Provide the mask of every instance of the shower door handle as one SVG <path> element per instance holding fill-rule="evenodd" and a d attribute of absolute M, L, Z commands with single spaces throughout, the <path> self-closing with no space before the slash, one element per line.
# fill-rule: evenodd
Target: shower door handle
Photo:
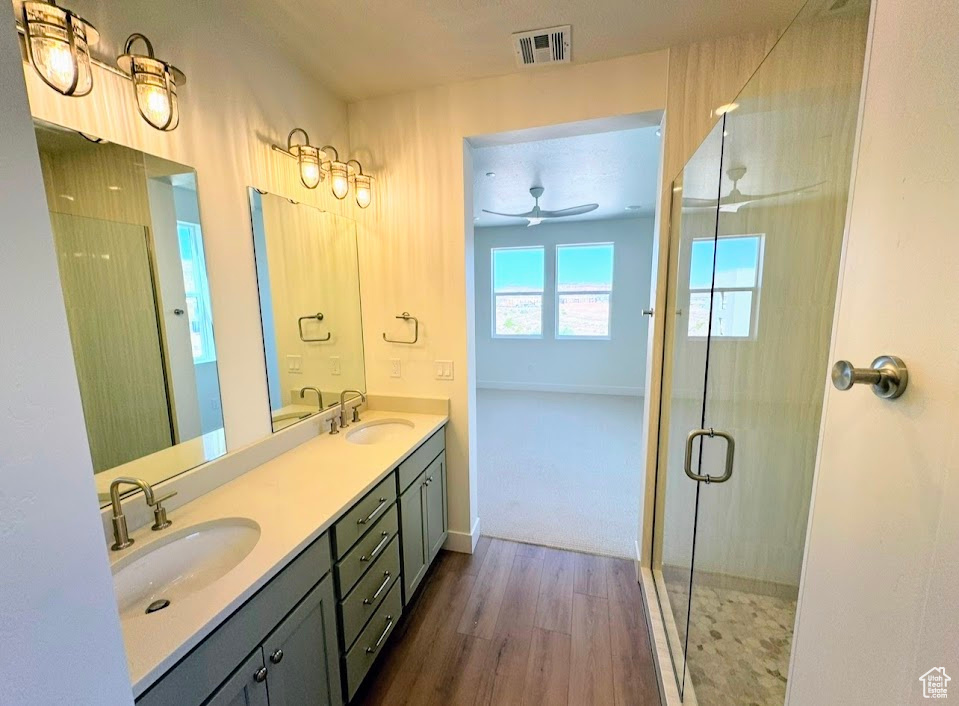
<path fill-rule="evenodd" d="M 684 469 L 687 476 L 693 480 L 707 483 L 721 483 L 727 481 L 732 476 L 735 447 L 734 437 L 727 433 L 709 428 L 694 430 L 690 432 L 687 438 L 685 452 Z M 693 441 L 700 436 L 723 438 L 726 442 L 726 453 L 724 474 L 720 476 L 712 476 L 696 473 L 691 469 Z"/>

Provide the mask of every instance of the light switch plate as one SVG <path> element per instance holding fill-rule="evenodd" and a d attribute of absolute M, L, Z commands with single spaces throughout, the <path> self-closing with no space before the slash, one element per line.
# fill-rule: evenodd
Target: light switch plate
<path fill-rule="evenodd" d="M 390 376 L 394 378 L 401 378 L 401 363 L 400 359 L 390 359 Z"/>
<path fill-rule="evenodd" d="M 438 360 L 434 362 L 435 374 L 435 378 L 439 380 L 454 380 L 453 361 L 447 360 Z"/>
<path fill-rule="evenodd" d="M 288 372 L 295 374 L 301 374 L 302 370 L 302 355 L 287 355 L 286 357 Z"/>
<path fill-rule="evenodd" d="M 339 356 L 330 356 L 330 371 L 331 375 L 336 376 L 341 375 L 341 362 Z"/>

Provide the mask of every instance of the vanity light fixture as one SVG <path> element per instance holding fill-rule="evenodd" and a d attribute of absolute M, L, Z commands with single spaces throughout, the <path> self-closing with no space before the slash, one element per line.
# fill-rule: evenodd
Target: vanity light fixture
<path fill-rule="evenodd" d="M 155 57 L 152 44 L 147 37 L 139 33 L 133 33 L 127 39 L 124 46 L 124 53 L 117 57 L 117 66 L 133 83 L 137 105 L 140 115 L 153 127 L 162 131 L 172 131 L 178 126 L 179 118 L 177 88 L 187 82 L 184 73 L 170 64 Z M 145 54 L 133 54 L 133 48 L 138 40 L 145 46 Z"/>
<path fill-rule="evenodd" d="M 276 145 L 271 145 L 272 149 L 287 155 L 297 160 L 301 182 L 307 189 L 315 189 L 323 177 L 321 170 L 322 159 L 326 156 L 325 148 L 320 149 L 310 144 L 309 137 L 305 130 L 295 127 L 288 135 L 286 150 Z M 296 133 L 301 133 L 304 141 L 302 144 L 293 144 L 293 138 Z"/>
<path fill-rule="evenodd" d="M 347 166 L 356 165 L 355 170 L 350 170 L 349 180 L 353 182 L 355 191 L 355 199 L 358 206 L 362 209 L 368 208 L 372 200 L 372 177 L 364 173 L 361 163 L 358 160 L 352 159 L 347 162 Z"/>
<path fill-rule="evenodd" d="M 56 5 L 55 0 L 31 0 L 23 3 L 23 17 L 24 33 L 28 54 L 35 69 L 45 83 L 63 95 L 77 97 L 84 96 L 91 92 L 93 84 L 90 47 L 99 41 L 99 33 L 91 24 L 71 11 Z"/>
<path fill-rule="evenodd" d="M 329 175 L 331 179 L 331 191 L 336 198 L 342 200 L 348 195 L 349 189 L 349 168 L 346 162 L 339 161 L 338 152 L 333 146 L 327 145 L 322 148 L 323 152 L 331 151 L 333 155 L 333 159 L 323 163 L 323 168 Z"/>

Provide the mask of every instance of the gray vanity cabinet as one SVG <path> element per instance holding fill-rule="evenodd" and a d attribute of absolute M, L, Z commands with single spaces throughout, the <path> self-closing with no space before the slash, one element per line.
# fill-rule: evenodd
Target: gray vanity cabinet
<path fill-rule="evenodd" d="M 400 504 L 403 569 L 403 589 L 404 605 L 408 605 L 446 539 L 448 534 L 448 510 L 446 491 L 445 428 L 437 432 L 399 466 L 399 475 L 401 487 Z"/>
<path fill-rule="evenodd" d="M 259 680 L 259 675 L 265 675 L 262 652 L 258 650 L 250 656 L 232 676 L 220 687 L 216 691 L 205 706 L 269 706 L 266 683 L 265 679 Z"/>
<path fill-rule="evenodd" d="M 426 502 L 427 506 L 425 511 L 426 523 L 426 543 L 428 547 L 428 563 L 432 563 L 442 547 L 448 535 L 448 517 L 446 471 L 445 452 L 434 460 L 424 473 L 426 477 Z"/>
<path fill-rule="evenodd" d="M 330 577 L 318 584 L 262 644 L 262 652 L 267 672 L 266 682 L 270 706 L 299 706 L 303 704 L 324 705 L 338 703 L 340 690 L 334 594 Z"/>
<path fill-rule="evenodd" d="M 426 573 L 429 554 L 426 529 L 427 490 L 424 471 L 400 496 L 401 527 L 402 547 L 404 604 L 408 604 Z"/>

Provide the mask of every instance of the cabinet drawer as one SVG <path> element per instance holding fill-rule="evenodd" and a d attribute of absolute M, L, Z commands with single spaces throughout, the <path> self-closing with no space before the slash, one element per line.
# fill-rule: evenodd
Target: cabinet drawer
<path fill-rule="evenodd" d="M 393 584 L 400 576 L 400 546 L 399 539 L 394 537 L 386 548 L 375 561 L 367 573 L 339 605 L 342 628 L 342 647 L 347 651 L 360 632 L 385 598 Z"/>
<path fill-rule="evenodd" d="M 352 699 L 371 666 L 381 651 L 397 623 L 402 612 L 402 604 L 400 586 L 398 581 L 393 586 L 375 614 L 345 657 L 348 696 L 348 700 Z"/>
<path fill-rule="evenodd" d="M 396 506 L 394 502 L 373 527 L 337 564 L 335 570 L 339 588 L 338 594 L 341 598 L 346 596 L 357 582 L 375 561 L 386 550 L 391 538 L 397 534 L 398 528 L 398 520 Z"/>
<path fill-rule="evenodd" d="M 399 485 L 401 494 L 445 448 L 445 426 L 435 433 L 409 456 L 399 467 Z"/>
<path fill-rule="evenodd" d="M 394 472 L 390 474 L 382 481 L 338 521 L 334 525 L 334 544 L 335 558 L 342 559 L 361 536 L 365 533 L 376 520 L 384 515 L 397 496 Z"/>

